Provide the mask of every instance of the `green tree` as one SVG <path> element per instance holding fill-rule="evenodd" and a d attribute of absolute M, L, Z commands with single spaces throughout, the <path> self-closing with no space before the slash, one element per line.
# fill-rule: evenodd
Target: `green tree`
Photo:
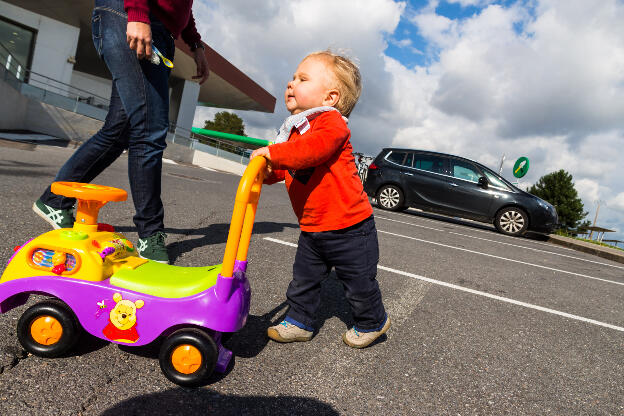
<path fill-rule="evenodd" d="M 245 132 L 243 120 L 238 116 L 236 114 L 225 111 L 223 111 L 215 114 L 214 120 L 210 121 L 206 119 L 204 128 L 207 129 L 221 132 L 245 136 Z"/>
<path fill-rule="evenodd" d="M 589 225 L 589 221 L 581 221 L 586 217 L 588 213 L 584 211 L 584 206 L 574 186 L 572 175 L 561 169 L 561 170 L 542 176 L 537 183 L 530 187 L 528 192 L 537 196 L 549 202 L 556 208 L 560 223 L 563 229 L 567 232 L 574 231 L 578 229 Z"/>

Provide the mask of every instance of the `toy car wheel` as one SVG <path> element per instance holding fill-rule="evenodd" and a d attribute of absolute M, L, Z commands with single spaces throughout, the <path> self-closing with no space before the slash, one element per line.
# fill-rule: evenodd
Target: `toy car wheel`
<path fill-rule="evenodd" d="M 495 225 L 499 232 L 507 235 L 516 236 L 524 235 L 528 227 L 528 217 L 524 210 L 517 207 L 507 207 L 498 212 L 495 219 Z"/>
<path fill-rule="evenodd" d="M 198 329 L 182 329 L 171 334 L 163 343 L 160 350 L 159 358 L 161 369 L 165 376 L 171 381 L 179 385 L 187 387 L 198 387 L 206 384 L 208 379 L 214 370 L 218 354 L 217 346 L 211 337 L 203 331 Z"/>
<path fill-rule="evenodd" d="M 379 190 L 377 194 L 377 200 L 378 204 L 381 208 L 386 210 L 397 211 L 402 209 L 404 205 L 404 198 L 403 193 L 400 188 L 394 185 L 383 185 Z"/>
<path fill-rule="evenodd" d="M 39 303 L 27 309 L 18 321 L 17 330 L 17 335 L 21 344 L 26 350 L 34 355 L 48 358 L 57 357 L 66 353 L 74 346 L 79 337 L 80 327 L 71 309 L 63 302 L 57 299 L 50 299 Z"/>

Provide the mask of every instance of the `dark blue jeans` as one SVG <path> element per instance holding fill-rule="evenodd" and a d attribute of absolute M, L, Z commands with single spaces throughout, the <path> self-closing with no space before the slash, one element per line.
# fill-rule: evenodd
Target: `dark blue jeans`
<path fill-rule="evenodd" d="M 332 268 L 335 268 L 337 277 L 343 284 L 346 297 L 350 305 L 356 328 L 362 332 L 379 330 L 385 322 L 386 316 L 378 283 L 376 277 L 379 252 L 377 233 L 374 220 L 372 216 L 362 222 L 341 230 L 321 232 L 301 232 L 293 268 L 293 278 L 287 290 L 287 302 L 290 308 L 285 319 L 302 328 L 313 331 L 317 312 L 320 305 L 321 282 L 327 278 Z"/>
<path fill-rule="evenodd" d="M 131 50 L 126 42 L 127 17 L 123 0 L 96 0 L 92 18 L 92 34 L 95 47 L 109 69 L 113 80 L 109 111 L 102 129 L 81 146 L 63 166 L 54 181 L 91 182 L 126 150 L 128 151 L 128 171 L 131 191 L 136 213 L 133 219 L 141 239 L 163 230 L 164 209 L 161 199 L 161 183 L 162 157 L 166 144 L 169 111 L 168 84 L 170 69 L 163 64 L 155 65 L 147 60 L 138 60 L 135 51 Z M 175 48 L 173 39 L 163 24 L 154 17 L 150 16 L 153 42 L 163 55 L 172 60 Z M 76 200 L 52 194 L 49 186 L 40 198 L 44 203 L 57 209 L 70 209 Z"/>

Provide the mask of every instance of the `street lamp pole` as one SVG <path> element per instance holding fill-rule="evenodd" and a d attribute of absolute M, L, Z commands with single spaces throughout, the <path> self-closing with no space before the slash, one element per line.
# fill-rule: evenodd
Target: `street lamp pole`
<path fill-rule="evenodd" d="M 592 227 L 595 227 L 596 225 L 597 220 L 600 206 L 601 200 L 596 200 L 598 201 L 594 201 L 597 203 L 597 207 L 596 211 L 595 216 Z M 592 238 L 593 230 L 590 230 L 589 239 L 591 240 Z"/>

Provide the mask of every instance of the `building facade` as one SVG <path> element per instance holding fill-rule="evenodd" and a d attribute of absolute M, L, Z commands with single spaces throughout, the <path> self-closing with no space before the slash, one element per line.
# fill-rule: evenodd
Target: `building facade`
<path fill-rule="evenodd" d="M 105 65 L 97 55 L 91 39 L 91 17 L 93 0 L 0 0 L 0 63 L 4 72 L 3 80 L 19 86 L 17 96 L 4 85 L 0 86 L 0 95 L 15 95 L 14 104 L 0 102 L 0 129 L 19 129 L 19 122 L 31 124 L 20 129 L 32 130 L 33 118 L 27 114 L 40 103 L 100 120 L 105 116 L 111 89 L 111 78 Z M 196 107 L 200 105 L 229 109 L 274 112 L 275 98 L 208 45 L 204 51 L 211 66 L 211 76 L 202 86 L 192 80 L 195 70 L 195 64 L 188 46 L 178 39 L 176 43 L 175 66 L 170 78 L 170 124 L 180 131 L 190 132 Z"/>

